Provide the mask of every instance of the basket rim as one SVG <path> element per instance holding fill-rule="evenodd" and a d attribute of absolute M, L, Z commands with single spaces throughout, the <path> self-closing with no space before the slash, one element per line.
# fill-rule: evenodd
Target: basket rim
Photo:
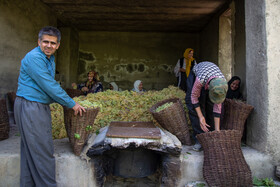
<path fill-rule="evenodd" d="M 251 110 L 255 109 L 253 108 L 255 107 L 247 103 L 242 101 L 243 100 L 231 99 L 226 98 L 225 101 L 225 102 L 232 103 L 245 106 L 249 108 Z"/>
<path fill-rule="evenodd" d="M 216 131 L 215 129 L 215 131 L 211 131 L 204 133 L 197 134 L 197 137 L 207 136 L 205 137 L 210 136 L 215 136 L 215 134 L 221 134 L 230 133 L 234 133 L 238 134 L 239 132 L 239 130 L 231 129 L 221 129 L 220 131 Z"/>
<path fill-rule="evenodd" d="M 86 108 L 84 107 L 86 111 L 92 111 L 96 110 L 100 111 L 100 107 L 88 108 Z M 69 108 L 65 106 L 63 106 L 63 109 L 67 111 L 68 112 L 70 110 L 74 110 L 71 108 Z"/>
<path fill-rule="evenodd" d="M 112 121 L 109 123 L 153 123 L 153 121 Z"/>
<path fill-rule="evenodd" d="M 169 102 L 174 102 L 172 103 L 181 102 L 180 98 L 176 97 L 172 97 L 174 98 L 165 99 L 161 101 L 158 102 L 151 107 L 149 111 L 152 113 L 159 113 L 162 111 L 158 112 L 155 112 L 156 108 L 158 108 L 158 107 L 163 105 Z"/>
<path fill-rule="evenodd" d="M 66 88 L 65 90 L 68 95 L 73 98 L 74 97 L 78 97 L 82 95 L 86 95 L 84 94 L 86 93 L 79 89 L 67 88 Z"/>

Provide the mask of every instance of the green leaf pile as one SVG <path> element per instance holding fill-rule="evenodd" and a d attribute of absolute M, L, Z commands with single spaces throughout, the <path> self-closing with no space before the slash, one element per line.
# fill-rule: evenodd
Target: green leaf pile
<path fill-rule="evenodd" d="M 166 103 L 156 108 L 156 112 L 159 112 L 167 108 L 172 105 L 173 105 L 173 102 L 168 102 L 170 103 Z"/>
<path fill-rule="evenodd" d="M 185 109 L 187 117 L 188 118 L 186 105 L 185 104 L 185 92 L 181 90 L 178 87 L 170 86 L 158 91 L 148 91 L 140 94 L 132 91 L 115 91 L 109 90 L 93 94 L 89 94 L 86 96 L 75 97 L 74 100 L 84 107 L 89 108 L 99 107 L 100 110 L 95 120 L 94 124 L 91 125 L 93 132 L 98 132 L 99 129 L 110 124 L 110 122 L 115 121 L 153 121 L 157 125 L 158 125 L 152 116 L 149 110 L 153 105 L 163 100 L 172 98 L 176 97 L 181 99 Z M 50 104 L 52 119 L 52 123 L 53 139 L 58 139 L 67 137 L 66 131 L 64 125 L 64 119 L 63 110 L 62 106 L 56 103 Z"/>

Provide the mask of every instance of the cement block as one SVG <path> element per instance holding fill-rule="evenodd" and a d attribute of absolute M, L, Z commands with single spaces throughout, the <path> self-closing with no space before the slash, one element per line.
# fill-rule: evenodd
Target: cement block
<path fill-rule="evenodd" d="M 11 187 L 20 186 L 20 158 L 19 154 L 0 154 L 0 186 L 3 187 Z"/>
<path fill-rule="evenodd" d="M 181 156 L 182 164 L 181 168 L 182 170 L 182 175 L 181 179 L 180 186 L 184 186 L 188 183 L 195 181 L 204 181 L 203 176 L 203 166 L 204 156 L 203 151 L 199 152 L 197 152 L 193 151 L 191 146 L 184 146 L 182 152 Z M 271 178 L 275 179 L 275 167 L 273 164 L 272 157 L 249 147 L 242 147 L 242 151 L 245 159 L 251 170 L 252 174 L 253 177 L 262 178 Z"/>
<path fill-rule="evenodd" d="M 70 144 L 68 138 L 64 138 L 64 139 L 54 141 L 55 148 L 56 168 L 56 176 L 57 186 L 60 187 L 75 187 L 79 186 L 86 187 L 95 187 L 94 171 L 91 162 L 87 162 L 86 160 L 82 159 L 78 156 L 74 155 L 74 154 L 70 146 Z"/>
<path fill-rule="evenodd" d="M 271 178 L 275 179 L 275 167 L 273 164 L 272 157 L 249 147 L 242 147 L 243 154 L 248 165 L 249 165 L 252 172 L 252 176 L 254 176 L 258 178 Z"/>
<path fill-rule="evenodd" d="M 58 187 L 74 187 L 78 186 L 89 187 L 94 187 L 96 186 L 95 182 L 94 171 L 91 163 L 81 159 L 80 157 L 74 155 L 67 138 L 54 141 L 55 148 L 56 168 L 56 178 Z M 10 187 L 19 186 L 20 174 L 20 137 L 18 136 L 12 135 L 9 139 L 0 141 L 0 186 Z M 179 186 L 184 186 L 188 183 L 194 181 L 204 181 L 203 176 L 203 160 L 204 158 L 203 151 L 199 152 L 193 151 L 191 146 L 183 146 L 182 152 L 180 157 L 181 163 L 181 169 L 182 173 Z M 255 150 L 249 147 L 241 147 L 246 161 L 250 167 L 253 175 L 259 178 L 275 178 L 275 167 L 270 156 Z"/>

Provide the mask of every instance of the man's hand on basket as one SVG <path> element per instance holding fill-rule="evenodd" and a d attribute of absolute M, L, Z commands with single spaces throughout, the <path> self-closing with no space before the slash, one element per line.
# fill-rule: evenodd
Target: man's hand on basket
<path fill-rule="evenodd" d="M 80 116 L 82 116 L 82 112 L 86 112 L 85 108 L 80 105 L 76 102 L 75 106 L 72 108 L 74 110 L 74 114 L 77 115 L 79 112 Z"/>

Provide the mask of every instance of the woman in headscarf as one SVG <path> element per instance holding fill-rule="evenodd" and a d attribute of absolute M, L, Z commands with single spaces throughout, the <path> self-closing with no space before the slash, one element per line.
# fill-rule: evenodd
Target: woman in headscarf
<path fill-rule="evenodd" d="M 136 92 L 139 93 L 147 91 L 143 89 L 143 85 L 142 81 L 138 80 L 137 79 L 134 83 L 134 88 L 131 90 Z"/>
<path fill-rule="evenodd" d="M 237 76 L 233 76 L 228 83 L 228 89 L 227 93 L 226 98 L 231 99 L 242 99 L 242 93 L 240 91 L 241 79 Z"/>
<path fill-rule="evenodd" d="M 186 102 L 193 131 L 193 137 L 195 141 L 195 145 L 193 146 L 193 150 L 197 151 L 201 151 L 201 145 L 195 135 L 202 133 L 212 131 L 220 131 L 220 119 L 222 110 L 222 104 L 226 97 L 228 86 L 225 78 L 223 74 L 217 65 L 211 62 L 205 61 L 201 62 L 194 66 L 187 80 L 187 85 L 188 87 L 186 95 Z"/>
<path fill-rule="evenodd" d="M 189 75 L 189 74 L 193 67 L 196 63 L 195 59 L 193 58 L 194 50 L 191 48 L 187 48 L 184 53 L 184 57 L 179 59 L 174 69 L 175 76 L 177 77 L 178 85 L 178 87 L 186 92 L 187 90 L 187 83 L 186 85 L 187 78 Z"/>
<path fill-rule="evenodd" d="M 121 90 L 115 82 L 111 82 L 110 84 L 109 82 L 110 90 L 117 91 L 121 91 Z"/>
<path fill-rule="evenodd" d="M 103 86 L 101 82 L 100 82 L 95 78 L 97 74 L 93 71 L 89 71 L 87 74 L 87 81 L 83 83 L 76 85 L 76 83 L 72 83 L 72 87 L 75 88 L 75 86 L 78 90 L 79 89 L 85 93 L 85 94 L 92 93 L 102 92 L 103 90 Z"/>

